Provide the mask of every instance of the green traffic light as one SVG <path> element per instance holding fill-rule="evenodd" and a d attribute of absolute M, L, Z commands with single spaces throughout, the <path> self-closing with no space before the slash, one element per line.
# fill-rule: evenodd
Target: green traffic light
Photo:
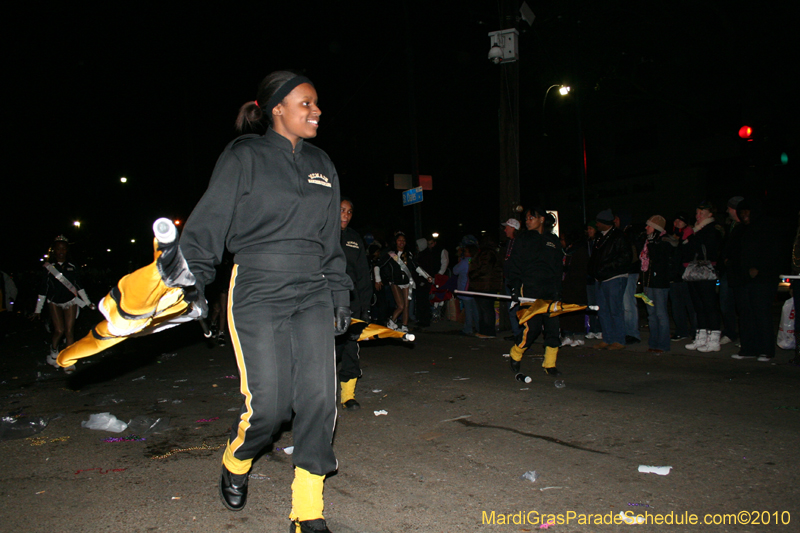
<path fill-rule="evenodd" d="M 780 159 L 781 165 L 787 165 L 788 163 L 788 155 L 786 152 L 782 152 L 780 155 Z"/>

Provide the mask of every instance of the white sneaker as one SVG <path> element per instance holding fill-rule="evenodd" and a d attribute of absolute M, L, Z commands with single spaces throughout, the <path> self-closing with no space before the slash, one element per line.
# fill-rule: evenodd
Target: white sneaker
<path fill-rule="evenodd" d="M 772 360 L 772 358 L 767 356 L 767 355 L 762 354 L 756 359 L 760 362 L 771 362 Z"/>
<path fill-rule="evenodd" d="M 560 345 L 561 347 L 568 346 L 573 346 L 573 342 L 572 338 L 568 336 L 565 336 L 560 339 Z"/>
<path fill-rule="evenodd" d="M 585 336 L 586 339 L 593 339 L 595 338 L 595 334 L 592 332 L 588 332 Z"/>
<path fill-rule="evenodd" d="M 720 338 L 719 343 L 721 345 L 725 345 L 732 342 L 732 340 L 728 337 L 724 335 Z"/>
<path fill-rule="evenodd" d="M 599 333 L 595 333 L 595 339 L 602 340 L 603 338 L 602 332 L 597 332 Z"/>
<path fill-rule="evenodd" d="M 402 325 L 401 327 L 400 325 L 399 331 L 401 331 L 405 333 L 409 333 L 407 332 L 409 331 L 406 325 Z"/>
<path fill-rule="evenodd" d="M 52 366 L 59 368 L 59 366 L 57 362 L 58 351 L 51 349 L 46 359 L 46 362 Z"/>
<path fill-rule="evenodd" d="M 746 359 L 754 359 L 757 357 L 755 356 L 745 356 L 737 354 L 735 354 L 731 356 L 733 359 L 741 360 Z"/>
<path fill-rule="evenodd" d="M 73 373 L 76 369 L 76 367 L 75 365 L 71 365 L 71 366 L 64 368 L 64 370 L 65 374 L 69 375 Z"/>
<path fill-rule="evenodd" d="M 576 339 L 574 341 L 573 339 L 572 345 L 573 347 L 577 346 L 581 346 L 585 344 L 584 340 Z"/>
<path fill-rule="evenodd" d="M 398 326 L 392 319 L 388 319 L 386 325 L 389 328 L 394 330 L 398 330 Z"/>

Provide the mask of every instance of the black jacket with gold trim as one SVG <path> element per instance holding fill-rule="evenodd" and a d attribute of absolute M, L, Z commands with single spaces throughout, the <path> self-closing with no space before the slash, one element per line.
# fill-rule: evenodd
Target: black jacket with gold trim
<path fill-rule="evenodd" d="M 291 142 L 270 128 L 264 135 L 244 135 L 232 141 L 219 157 L 207 190 L 187 221 L 181 237 L 181 249 L 201 289 L 215 278 L 214 266 L 220 262 L 225 248 L 235 255 L 234 262 L 244 266 L 257 266 L 264 254 L 294 255 L 300 263 L 312 257 L 319 258 L 336 306 L 348 306 L 352 283 L 346 272 L 344 255 L 340 243 L 340 197 L 338 175 L 332 162 L 324 151 L 300 139 L 293 150 Z"/>

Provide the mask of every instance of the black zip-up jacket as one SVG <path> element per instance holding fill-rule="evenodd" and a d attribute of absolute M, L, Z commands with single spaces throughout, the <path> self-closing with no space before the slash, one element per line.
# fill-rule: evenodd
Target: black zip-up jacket
<path fill-rule="evenodd" d="M 744 228 L 741 238 L 741 260 L 740 265 L 742 276 L 749 283 L 755 283 L 777 285 L 779 281 L 781 263 L 780 258 L 779 231 L 777 221 L 764 217 L 758 217 L 749 224 L 743 224 Z M 758 272 L 757 277 L 751 278 L 750 268 L 755 268 Z"/>
<path fill-rule="evenodd" d="M 270 128 L 263 136 L 249 135 L 240 137 L 230 143 L 219 157 L 207 190 L 187 221 L 181 237 L 181 249 L 201 290 L 215 278 L 214 266 L 220 262 L 225 248 L 235 254 L 234 263 L 259 269 L 271 263 L 270 258 L 306 263 L 311 260 L 318 260 L 332 294 L 334 306 L 344 307 L 349 305 L 349 292 L 353 285 L 346 273 L 345 259 L 340 242 L 340 196 L 338 178 L 334 165 L 324 151 L 300 139 L 293 151 L 291 142 Z"/>
<path fill-rule="evenodd" d="M 700 229 L 696 231 L 685 240 L 682 252 L 682 259 L 685 264 L 696 259 L 701 260 L 706 259 L 716 264 L 719 259 L 723 237 L 721 228 L 712 220 Z"/>
<path fill-rule="evenodd" d="M 646 245 L 649 259 L 648 270 L 641 272 L 641 279 L 644 287 L 667 289 L 670 287 L 670 274 L 669 270 L 670 262 L 670 255 L 675 253 L 675 249 L 669 242 L 665 240 L 658 234 L 655 233 L 652 240 L 645 239 L 645 243 L 643 247 Z"/>
<path fill-rule="evenodd" d="M 538 298 L 550 300 L 557 300 L 561 299 L 563 267 L 563 250 L 558 237 L 549 232 L 541 234 L 536 231 L 528 231 L 518 236 L 515 240 L 514 246 L 508 261 L 508 281 L 510 285 L 518 295 L 530 298 Z"/>
<path fill-rule="evenodd" d="M 355 318 L 365 317 L 371 303 L 373 291 L 369 262 L 368 262 L 363 241 L 360 235 L 353 228 L 347 227 L 341 232 L 341 244 L 346 260 L 346 271 L 354 285 L 354 289 L 350 293 L 350 306 Z"/>
<path fill-rule="evenodd" d="M 633 249 L 625 234 L 613 226 L 605 235 L 601 234 L 596 238 L 589 264 L 589 274 L 599 281 L 605 281 L 620 275 L 628 273 L 633 260 Z"/>

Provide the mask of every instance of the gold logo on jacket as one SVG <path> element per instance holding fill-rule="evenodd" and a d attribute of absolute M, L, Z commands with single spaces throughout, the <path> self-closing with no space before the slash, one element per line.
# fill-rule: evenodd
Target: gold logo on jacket
<path fill-rule="evenodd" d="M 347 241 L 346 244 L 347 248 L 348 247 L 359 249 L 360 247 L 358 243 L 354 241 Z"/>
<path fill-rule="evenodd" d="M 313 173 L 308 176 L 308 182 L 311 183 L 328 187 L 331 187 L 331 184 L 328 178 L 322 174 L 318 173 Z"/>

